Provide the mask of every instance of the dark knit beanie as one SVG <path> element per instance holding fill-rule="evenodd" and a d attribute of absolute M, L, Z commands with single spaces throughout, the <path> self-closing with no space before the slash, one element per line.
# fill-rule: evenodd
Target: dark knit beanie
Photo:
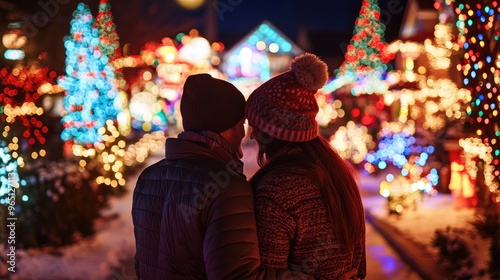
<path fill-rule="evenodd" d="M 182 123 L 185 131 L 192 131 L 199 132 L 206 130 L 219 133 L 227 130 L 235 125 L 244 118 L 245 103 L 245 99 L 243 95 L 235 86 L 228 82 L 223 80 L 214 78 L 208 74 L 196 74 L 188 77 L 185 82 L 180 105 L 180 110 L 182 117 Z"/>
<path fill-rule="evenodd" d="M 254 90 L 247 100 L 246 111 L 246 115 L 249 125 L 254 126 L 273 137 L 282 140 L 293 142 L 302 142 L 314 139 L 318 134 L 318 125 L 315 119 L 319 109 L 315 96 L 319 88 L 323 86 L 328 78 L 327 65 L 316 56 L 309 53 L 298 56 L 291 61 L 290 70 L 272 78 Z"/>

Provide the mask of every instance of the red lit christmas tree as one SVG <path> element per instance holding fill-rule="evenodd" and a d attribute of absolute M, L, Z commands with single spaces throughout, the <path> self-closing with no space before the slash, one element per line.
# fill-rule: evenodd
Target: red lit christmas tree
<path fill-rule="evenodd" d="M 100 49 L 104 55 L 105 55 L 109 58 L 109 62 L 113 62 L 113 61 L 121 56 L 119 41 L 119 37 L 116 30 L 116 26 L 113 21 L 110 4 L 108 0 L 100 0 L 99 6 L 99 10 L 95 20 L 94 27 L 98 29 L 100 41 Z"/>
<path fill-rule="evenodd" d="M 387 46 L 384 38 L 385 26 L 380 20 L 381 11 L 376 0 L 363 0 L 360 12 L 355 24 L 355 28 L 350 43 L 347 47 L 344 61 L 340 67 L 335 72 L 335 76 L 343 81 L 336 87 L 338 88 L 344 85 L 357 81 L 365 79 L 378 80 L 382 79 L 382 75 L 389 69 L 386 63 L 390 62 L 391 57 L 385 54 L 385 50 Z"/>

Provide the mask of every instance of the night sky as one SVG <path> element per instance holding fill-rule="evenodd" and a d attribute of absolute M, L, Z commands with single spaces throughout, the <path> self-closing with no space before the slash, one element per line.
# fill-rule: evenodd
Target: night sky
<path fill-rule="evenodd" d="M 216 40 L 223 42 L 229 49 L 264 20 L 268 20 L 303 49 L 324 57 L 343 57 L 340 45 L 348 43 L 352 35 L 355 20 L 361 7 L 361 0 L 309 0 L 305 1 L 293 0 L 283 1 L 261 0 L 219 0 L 219 12 L 213 6 L 214 18 L 217 27 Z M 174 0 L 159 0 L 123 1 L 110 0 L 113 15 L 122 46 L 129 42 L 134 52 L 138 52 L 147 40 L 160 42 L 162 37 L 173 37 L 180 32 L 187 32 L 192 28 L 197 28 L 204 37 L 206 23 L 205 14 L 207 10 L 207 5 L 193 11 L 188 11 L 179 6 Z M 63 37 L 69 34 L 69 23 L 72 18 L 72 13 L 81 1 L 69 0 L 0 0 L 0 13 L 1 33 L 10 20 L 9 16 L 14 8 L 24 21 L 35 22 L 33 15 L 42 15 L 39 19 L 43 23 L 43 14 L 47 20 L 45 24 L 34 25 L 36 30 L 29 39 L 36 43 L 35 51 L 47 51 L 53 67 L 57 71 L 63 70 L 65 51 L 63 44 Z M 397 37 L 407 0 L 378 0 L 382 13 L 381 20 L 387 25 L 386 40 L 390 42 Z M 95 18 L 97 14 L 99 0 L 89 0 L 85 1 L 89 6 Z M 42 4 L 56 12 L 48 13 Z M 222 13 L 223 7 L 230 7 Z"/>

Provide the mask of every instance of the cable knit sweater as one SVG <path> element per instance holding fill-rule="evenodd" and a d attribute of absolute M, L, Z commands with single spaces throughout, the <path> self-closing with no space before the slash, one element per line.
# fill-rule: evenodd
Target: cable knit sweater
<path fill-rule="evenodd" d="M 327 279 L 337 279 L 349 271 L 357 270 L 356 277 L 364 278 L 366 274 L 365 233 L 360 237 L 355 248 L 348 253 L 342 252 L 332 223 L 328 221 L 326 211 L 319 187 L 314 180 L 315 174 L 298 167 L 294 169 L 274 167 L 270 169 L 265 167 L 254 176 L 251 181 L 255 191 L 256 206 L 255 210 L 259 243 L 262 264 L 268 267 L 300 271 Z"/>

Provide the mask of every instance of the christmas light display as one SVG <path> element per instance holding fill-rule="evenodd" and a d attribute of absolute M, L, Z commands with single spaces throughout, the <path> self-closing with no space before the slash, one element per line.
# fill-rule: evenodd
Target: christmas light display
<path fill-rule="evenodd" d="M 400 110 L 398 118 L 399 122 L 405 122 L 409 120 L 414 120 L 426 130 L 430 130 L 434 132 L 442 129 L 446 126 L 452 126 L 454 121 L 465 122 L 465 118 L 466 114 L 465 109 L 467 101 L 470 97 L 470 92 L 466 89 L 458 88 L 456 84 L 448 79 L 439 79 L 427 78 L 417 75 L 418 85 L 418 89 L 402 89 L 396 92 L 385 95 L 386 99 L 395 100 L 400 100 Z"/>
<path fill-rule="evenodd" d="M 451 60 L 450 58 L 453 51 L 458 51 L 459 47 L 455 42 L 455 38 L 453 36 L 453 26 L 450 24 L 440 23 L 435 26 L 435 30 L 434 34 L 435 36 L 434 44 L 430 39 L 425 40 L 424 45 L 425 50 L 428 58 L 431 65 L 434 69 L 446 69 L 450 68 L 451 64 Z"/>
<path fill-rule="evenodd" d="M 418 155 L 418 160 L 415 162 L 420 166 L 424 166 L 430 154 L 434 153 L 434 147 L 430 145 L 426 146 L 423 146 L 417 143 L 417 139 L 413 136 L 415 132 L 414 123 L 409 122 L 408 126 L 401 123 L 385 123 L 382 125 L 382 129 L 379 133 L 379 138 L 378 149 L 376 150 L 369 151 L 366 156 L 366 161 L 382 170 L 387 168 L 389 164 L 401 169 L 404 165 L 408 163 L 410 155 Z"/>
<path fill-rule="evenodd" d="M 434 187 L 437 183 L 439 177 L 436 169 L 431 169 L 427 175 L 422 177 L 423 171 L 422 162 L 417 162 L 421 159 L 417 156 L 412 155 L 401 171 L 401 173 L 395 175 L 390 173 L 386 175 L 385 180 L 380 183 L 380 194 L 388 199 L 388 207 L 390 213 L 402 214 L 403 210 L 410 208 L 416 209 L 424 195 L 434 195 L 437 193 Z"/>
<path fill-rule="evenodd" d="M 351 161 L 355 164 L 360 164 L 364 159 L 366 155 L 370 149 L 374 149 L 376 144 L 373 140 L 371 135 L 368 133 L 368 129 L 364 126 L 355 124 L 353 121 L 349 121 L 346 126 L 342 126 L 338 128 L 334 135 L 330 139 L 330 143 L 337 151 L 342 158 L 347 159 Z"/>
<path fill-rule="evenodd" d="M 47 92 L 53 89 L 51 85 L 55 82 L 56 73 L 50 70 L 46 67 L 41 67 L 37 63 L 29 66 L 17 66 L 11 69 L 7 67 L 0 70 L 0 80 L 3 90 L 0 94 L 0 130 L 12 156 L 17 160 L 20 167 L 23 167 L 27 158 L 35 159 L 46 155 L 45 145 L 47 140 L 46 136 L 49 130 L 47 126 L 42 120 L 43 110 L 40 97 Z"/>
<path fill-rule="evenodd" d="M 439 176 L 436 169 L 426 167 L 430 155 L 434 153 L 434 147 L 431 145 L 421 145 L 414 136 L 415 132 L 415 124 L 411 121 L 405 124 L 401 123 L 383 123 L 379 136 L 378 149 L 370 151 L 366 154 L 364 168 L 367 172 L 371 173 L 377 170 L 388 170 L 385 180 L 380 183 L 380 194 L 388 199 L 390 213 L 400 213 L 406 208 L 410 206 L 417 206 L 417 200 L 424 194 L 436 194 L 434 187 L 438 184 Z M 394 174 L 395 169 L 399 172 Z"/>
<path fill-rule="evenodd" d="M 344 62 L 335 72 L 335 79 L 323 87 L 325 92 L 331 92 L 350 83 L 359 82 L 359 88 L 353 89 L 352 94 L 356 95 L 364 93 L 374 93 L 387 90 L 381 82 L 384 78 L 383 75 L 389 70 L 387 63 L 393 58 L 390 54 L 386 52 L 387 44 L 384 38 L 385 26 L 380 20 L 380 9 L 376 0 L 363 0 L 360 12 L 355 24 L 354 34 L 346 50 Z"/>
<path fill-rule="evenodd" d="M 128 166 L 132 166 L 135 164 L 144 162 L 149 154 L 156 151 L 163 149 L 166 137 L 163 131 L 156 131 L 151 133 L 146 134 L 137 142 L 127 147 L 125 153 L 124 159 L 124 163 Z"/>
<path fill-rule="evenodd" d="M 62 120 L 64 127 L 60 137 L 64 140 L 69 140 L 81 144 L 90 144 L 102 141 L 102 137 L 97 131 L 105 124 L 106 120 L 115 120 L 119 111 L 114 102 L 118 92 L 116 86 L 114 68 L 109 64 L 108 57 L 99 49 L 100 43 L 97 29 L 93 27 L 93 18 L 88 8 L 84 3 L 80 3 L 73 14 L 74 18 L 71 22 L 71 36 L 65 41 L 66 53 L 66 76 L 59 79 L 59 84 L 67 91 L 64 101 L 65 112 Z"/>
<path fill-rule="evenodd" d="M 162 130 L 163 128 L 168 126 L 166 115 L 164 109 L 169 108 L 164 100 L 160 99 L 154 94 L 150 92 L 140 92 L 132 96 L 130 103 L 130 111 L 132 119 L 132 127 L 143 130 L 147 132 L 153 130 Z"/>
<path fill-rule="evenodd" d="M 468 138 L 459 140 L 459 145 L 463 148 L 466 158 L 465 168 L 470 177 L 474 180 L 477 176 L 477 173 L 479 169 L 475 160 L 473 159 L 477 157 L 484 161 L 483 173 L 484 177 L 484 184 L 493 195 L 492 200 L 497 203 L 500 203 L 500 197 L 499 184 L 494 175 L 495 166 L 492 163 L 494 159 L 492 154 L 493 148 L 490 146 L 484 144 L 480 138 Z"/>
<path fill-rule="evenodd" d="M 123 67 L 119 64 L 115 64 L 114 62 L 121 57 L 119 39 L 113 19 L 110 4 L 108 0 L 101 0 L 99 4 L 99 11 L 95 19 L 94 27 L 98 29 L 100 42 L 99 48 L 108 59 L 110 64 L 114 67 L 115 73 L 115 79 L 110 79 L 110 82 L 114 82 L 119 90 L 116 100 L 117 102 L 116 107 L 121 111 L 118 119 L 118 124 L 119 130 L 122 135 L 129 135 L 131 127 L 129 114 L 127 113 L 128 101 L 127 94 L 125 91 L 127 84 L 123 76 L 122 69 Z"/>
<path fill-rule="evenodd" d="M 230 80 L 247 79 L 254 79 L 260 82 L 265 82 L 275 74 L 286 70 L 290 59 L 303 52 L 288 38 L 269 22 L 264 21 L 256 28 L 245 37 L 234 47 L 225 54 L 224 59 L 223 70 Z"/>
<path fill-rule="evenodd" d="M 9 192 L 15 194 L 15 189 L 14 192 L 11 189 L 13 186 L 14 188 L 13 181 L 19 182 L 18 167 L 17 162 L 11 155 L 5 141 L 0 140 L 0 184 L 1 182 L 0 189 L 0 206 L 1 204 L 5 205 L 9 203 Z M 13 180 L 13 178 L 17 178 L 17 180 Z"/>
<path fill-rule="evenodd" d="M 191 29 L 188 34 L 180 33 L 173 39 L 168 37 L 162 38 L 161 43 L 151 42 L 146 43 L 142 50 L 140 57 L 124 57 L 114 62 L 127 67 L 138 67 L 137 78 L 130 85 L 131 98 L 129 104 L 132 128 L 146 132 L 164 130 L 168 127 L 176 127 L 180 125 L 181 121 L 178 108 L 185 80 L 190 75 L 200 73 L 207 73 L 218 79 L 227 79 L 227 77 L 213 66 L 217 63 L 217 53 L 223 50 L 223 45 L 217 42 L 210 44 L 205 38 L 201 37 L 196 29 Z"/>
<path fill-rule="evenodd" d="M 82 158 L 79 162 L 80 167 L 83 171 L 87 165 L 92 163 L 93 160 L 97 160 L 102 166 L 103 174 L 96 178 L 96 183 L 99 185 L 103 184 L 115 188 L 119 186 L 122 187 L 125 185 L 126 181 L 123 174 L 125 166 L 123 159 L 125 156 L 125 149 L 126 143 L 120 133 L 114 125 L 113 120 L 108 120 L 105 126 L 100 128 L 98 132 L 102 136 L 103 142 L 101 143 L 95 143 L 93 148 L 86 149 L 86 147 L 79 145 L 73 145 L 72 149 L 74 155 Z"/>
<path fill-rule="evenodd" d="M 110 4 L 108 0 L 100 0 L 99 5 L 99 10 L 95 20 L 94 27 L 98 29 L 100 42 L 100 49 L 103 54 L 109 58 L 109 62 L 113 63 L 112 62 L 121 56 L 120 48 L 119 43 L 119 37 L 116 30 L 116 27 L 113 21 Z"/>
<path fill-rule="evenodd" d="M 476 180 L 472 178 L 469 174 L 474 172 L 468 172 L 466 166 L 466 160 L 468 166 L 471 166 L 472 161 L 471 157 L 471 153 L 465 154 L 463 149 L 458 152 L 454 151 L 450 152 L 450 162 L 451 160 L 450 169 L 450 180 L 448 188 L 449 188 L 454 198 L 455 204 L 458 207 L 473 207 L 477 206 L 478 200 L 476 193 Z M 472 175 L 475 176 L 475 173 Z"/>
<path fill-rule="evenodd" d="M 388 200 L 388 208 L 390 214 L 402 214 L 403 210 L 410 208 L 416 209 L 419 201 L 422 195 L 418 188 L 417 183 L 412 182 L 410 179 L 405 176 L 400 175 L 395 177 L 391 174 L 386 175 L 386 180 L 382 181 L 380 188 L 380 194 Z"/>
<path fill-rule="evenodd" d="M 455 13 L 459 16 L 456 23 L 459 31 L 459 45 L 463 52 L 462 63 L 456 67 L 463 74 L 463 84 L 471 93 L 471 99 L 466 111 L 478 137 L 482 139 L 484 145 L 491 147 L 491 164 L 493 168 L 491 175 L 496 183 L 490 186 L 490 190 L 496 192 L 500 179 L 500 118 L 499 114 L 500 98 L 499 90 L 500 76 L 500 44 L 498 20 L 500 16 L 500 1 L 485 1 L 455 0 Z M 491 190 L 492 186 L 496 186 L 496 189 Z M 447 2 L 444 4 L 452 4 Z"/>
<path fill-rule="evenodd" d="M 319 94 L 317 97 L 317 101 L 319 109 L 318 113 L 316 116 L 316 120 L 320 126 L 325 127 L 329 125 L 332 120 L 339 118 L 343 118 L 346 112 L 342 108 L 342 102 L 339 100 L 329 101 L 332 99 L 331 96 L 324 94 Z"/>

